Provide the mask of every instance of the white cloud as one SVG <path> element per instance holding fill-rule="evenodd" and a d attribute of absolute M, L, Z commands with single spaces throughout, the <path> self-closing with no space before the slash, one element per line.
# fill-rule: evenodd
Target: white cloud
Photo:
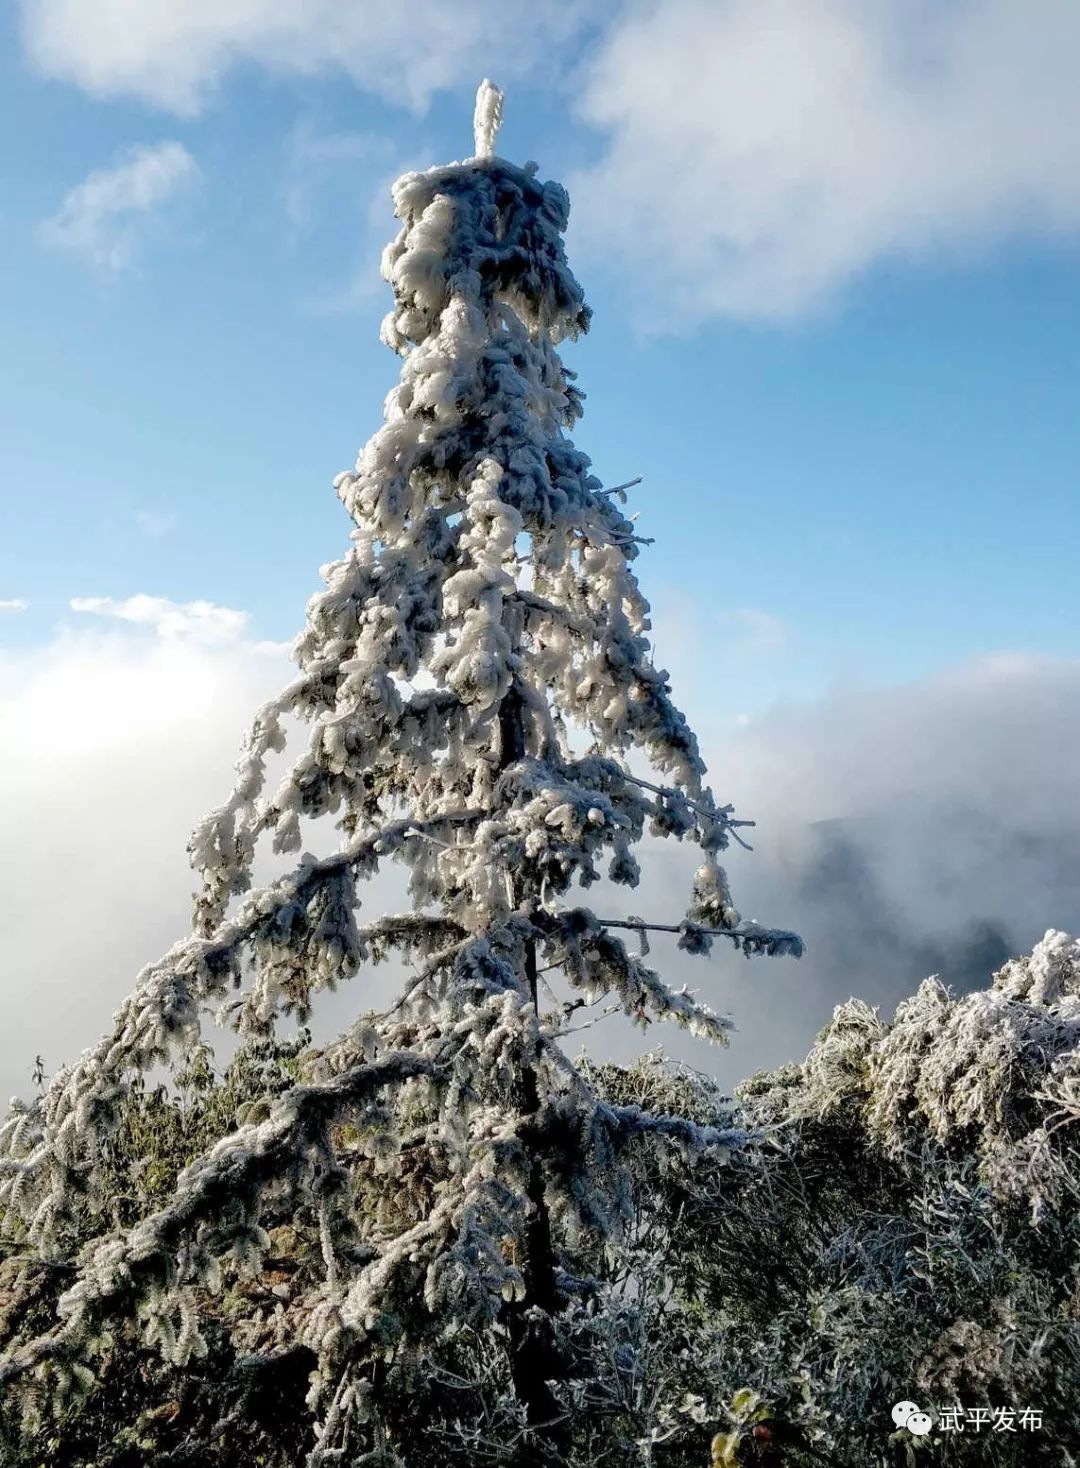
<path fill-rule="evenodd" d="M 153 213 L 199 176 L 196 162 L 180 142 L 168 141 L 154 145 L 133 147 L 112 166 L 94 172 L 67 193 L 57 213 L 41 225 L 39 234 L 44 243 L 78 256 L 103 274 L 117 274 L 134 264 L 144 230 Z"/>
<path fill-rule="evenodd" d="M 738 1030 L 726 1055 L 705 1051 L 667 1031 L 648 1036 L 734 1080 L 756 1067 L 799 1055 L 838 1001 L 854 991 L 888 1008 L 988 923 L 1020 951 L 1050 925 L 1080 928 L 1080 844 L 1073 815 L 1080 798 L 1080 664 L 1004 654 L 909 685 L 849 691 L 759 714 L 735 732 L 710 724 L 716 694 L 704 675 L 675 687 L 703 741 L 718 798 L 736 801 L 736 815 L 757 819 L 753 853 L 729 852 L 735 900 L 747 916 L 800 930 L 810 946 L 803 961 L 692 960 L 658 939 L 654 960 L 675 983 L 686 981 L 735 1019 Z M 0 806 L 5 812 L 0 874 L 5 903 L 3 1036 L 0 1040 L 0 1096 L 27 1087 L 33 1055 L 41 1052 L 51 1069 L 97 1039 L 137 972 L 186 932 L 193 879 L 184 851 L 193 824 L 226 795 L 241 737 L 256 707 L 293 675 L 283 647 L 254 643 L 231 621 L 232 636 L 209 642 L 165 628 L 202 629 L 190 608 L 152 598 L 98 599 L 98 607 L 154 606 L 158 611 L 62 629 L 50 645 L 0 654 Z M 595 908 L 609 917 L 632 911 L 668 921 L 685 900 L 693 854 L 667 844 L 644 855 L 645 879 L 639 891 L 597 890 Z M 329 999 L 323 1034 L 394 990 L 397 975 L 382 967 Z M 597 1053 L 629 1054 L 633 1044 L 614 1021 L 594 1032 Z M 369 915 L 401 904 L 400 883 L 363 893 Z M 311 828 L 310 849 L 322 851 L 338 837 L 326 820 Z M 847 845 L 811 822 L 844 817 Z M 278 868 L 260 857 L 259 881 Z"/>
<path fill-rule="evenodd" d="M 246 628 L 248 614 L 201 600 L 178 604 L 166 598 L 138 594 L 123 600 L 104 597 L 80 597 L 71 599 L 70 608 L 77 612 L 101 616 L 148 627 L 163 638 L 191 640 L 206 643 L 232 642 L 237 640 Z"/>
<path fill-rule="evenodd" d="M 66 626 L 48 645 L 0 651 L 0 807 L 4 811 L 0 874 L 5 904 L 0 1099 L 29 1087 L 28 1066 L 40 1051 L 51 1071 L 96 1040 L 143 965 L 157 957 L 187 930 L 194 879 L 184 849 L 195 822 L 227 794 L 242 735 L 256 707 L 291 676 L 285 651 L 238 638 L 208 644 L 190 636 L 141 636 L 137 627 L 120 622 Z"/>
<path fill-rule="evenodd" d="M 372 0 L 159 0 L 22 0 L 23 41 L 31 61 L 42 74 L 75 82 L 97 96 L 129 95 L 181 114 L 195 113 L 233 65 L 255 62 L 274 72 L 306 75 L 340 71 L 393 104 L 423 107 L 437 89 L 465 82 L 476 83 L 491 68 L 504 77 L 538 71 L 555 76 L 560 57 L 559 44 L 576 34 L 606 0 L 567 6 L 560 0 L 412 0 L 408 5 Z M 461 151 L 471 139 L 464 120 Z"/>
<path fill-rule="evenodd" d="M 20 598 L 11 598 L 7 599 L 0 599 L 0 611 L 20 611 L 25 610 L 28 606 L 28 602 Z"/>
<path fill-rule="evenodd" d="M 815 0 L 666 0 L 629 6 L 584 67 L 579 113 L 607 135 L 602 160 L 571 181 L 577 227 L 584 243 L 604 261 L 619 260 L 646 288 L 642 317 L 671 329 L 715 315 L 782 319 L 827 305 L 847 284 L 883 261 L 957 258 L 1009 238 L 1060 239 L 1080 228 L 1080 8 L 1071 0 L 971 0 L 943 5 L 927 0 Z"/>
<path fill-rule="evenodd" d="M 577 92 L 577 114 L 598 130 L 602 156 L 573 179 L 575 234 L 601 259 L 631 273 L 643 326 L 677 329 L 715 315 L 782 320 L 822 308 L 869 269 L 894 261 L 959 260 L 1009 239 L 1070 240 L 1080 227 L 1080 10 L 1073 0 L 909 0 L 585 0 L 571 7 L 556 0 L 415 0 L 407 6 L 357 0 L 126 0 L 23 0 L 23 41 L 38 72 L 73 82 L 95 96 L 132 96 L 181 114 L 196 113 L 235 66 L 253 63 L 274 73 L 312 76 L 338 72 L 391 103 L 421 109 L 439 89 L 473 84 L 484 73 Z M 127 260 L 131 246 L 104 226 L 91 198 L 62 210 L 60 235 L 106 263 Z M 361 135 L 341 134 L 322 141 L 343 162 L 369 147 Z M 298 223 L 306 220 L 311 192 L 295 171 L 287 203 Z M 459 152 L 471 146 L 463 116 Z M 314 154 L 306 160 L 315 176 L 323 165 Z"/>
<path fill-rule="evenodd" d="M 1073 828 L 1072 791 L 1080 798 L 1080 744 L 1072 735 L 1080 719 L 1080 662 L 1003 651 L 915 682 L 878 687 L 848 686 L 818 699 L 778 704 L 752 718 L 739 738 L 717 745 L 713 764 L 733 785 L 748 791 L 772 813 L 794 810 L 802 823 L 835 817 L 859 817 L 909 793 L 925 806 L 965 804 L 1012 824 L 1062 834 Z"/>
<path fill-rule="evenodd" d="M 1080 662 L 1001 653 L 903 685 L 844 689 L 731 721 L 717 703 L 724 695 L 704 673 L 675 683 L 675 692 L 700 737 L 715 795 L 757 826 L 743 833 L 755 849 L 725 853 L 736 904 L 745 916 L 800 932 L 808 946 L 803 960 L 735 961 L 718 953 L 707 964 L 682 958 L 664 939 L 654 943 L 656 963 L 670 976 L 697 986 L 712 1005 L 732 1015 L 737 1028 L 730 1050 L 719 1057 L 694 1042 L 658 1035 L 665 1046 L 733 1083 L 757 1068 L 800 1057 L 837 1003 L 856 993 L 890 1013 L 932 971 L 957 984 L 983 983 L 1007 954 L 1027 951 L 1049 925 L 1080 932 L 1080 838 L 1074 814 L 1080 801 Z M 643 852 L 643 886 L 633 894 L 597 890 L 597 909 L 667 921 L 685 900 L 694 854 L 666 844 Z"/>

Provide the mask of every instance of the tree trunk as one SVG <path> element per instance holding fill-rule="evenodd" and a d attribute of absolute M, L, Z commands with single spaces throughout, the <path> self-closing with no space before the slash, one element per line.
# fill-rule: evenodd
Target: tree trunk
<path fill-rule="evenodd" d="M 568 1433 L 562 1409 L 549 1384 L 562 1371 L 552 1323 L 560 1305 L 555 1285 L 555 1258 L 549 1213 L 546 1205 L 543 1160 L 539 1147 L 533 1147 L 526 1193 L 531 1208 L 524 1246 L 525 1299 L 506 1308 L 506 1320 L 511 1342 L 511 1372 L 516 1394 L 523 1405 L 531 1431 L 519 1447 L 515 1460 L 524 1468 L 563 1462 Z M 525 745 L 522 698 L 514 685 L 503 699 L 499 714 L 501 740 L 500 769 L 524 757 Z M 535 1117 L 541 1107 L 536 1067 L 527 1064 L 521 1075 L 521 1117 Z M 539 1009 L 536 941 L 528 939 L 525 954 L 525 976 L 536 1013 Z M 532 1310 L 544 1312 L 541 1319 L 529 1318 Z M 522 895 L 515 884 L 515 901 L 520 901 Z"/>

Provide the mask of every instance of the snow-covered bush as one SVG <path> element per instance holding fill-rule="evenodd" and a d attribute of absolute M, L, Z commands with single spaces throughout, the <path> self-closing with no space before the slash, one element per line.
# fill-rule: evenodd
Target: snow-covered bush
<path fill-rule="evenodd" d="M 686 1170 L 645 1159 L 634 1190 L 648 1217 L 654 1252 L 623 1266 L 658 1293 L 641 1373 L 668 1373 L 665 1452 L 682 1443 L 686 1458 L 656 1455 L 658 1462 L 707 1463 L 706 1434 L 715 1433 L 718 1463 L 888 1465 L 915 1462 L 982 1465 L 1073 1465 L 1080 1436 L 1080 1111 L 1080 942 L 1050 930 L 1029 957 L 1008 962 L 986 989 L 955 998 L 928 979 L 888 1024 L 860 1000 L 841 1005 L 804 1062 L 757 1076 L 740 1087 L 738 1123 L 759 1140 L 720 1172 L 705 1158 Z M 645 1106 L 673 1105 L 672 1080 L 662 1070 L 626 1072 L 607 1067 L 600 1088 L 639 1084 Z M 934 1418 L 935 1430 L 922 1440 L 896 1426 L 889 1415 L 894 1402 L 915 1400 Z M 1013 1427 L 974 1426 L 965 1409 L 996 1409 Z M 1017 1428 L 1024 1408 L 1041 1414 L 1041 1427 Z"/>
<path fill-rule="evenodd" d="M 1066 1465 L 1078 1432 L 1080 1345 L 1075 1192 L 1080 1162 L 1069 1103 L 1078 1057 L 1075 1029 L 1080 943 L 1050 932 L 1031 957 L 1008 963 L 987 990 L 951 999 L 932 980 L 886 1024 L 857 1000 L 841 1006 L 804 1063 L 753 1078 L 732 1102 L 710 1080 L 651 1056 L 629 1067 L 578 1062 L 583 1079 L 602 1102 L 628 1118 L 668 1117 L 667 1133 L 692 1145 L 655 1147 L 653 1131 L 639 1123 L 624 1153 L 631 1207 L 617 1250 L 597 1230 L 562 1240 L 562 1263 L 599 1287 L 570 1297 L 556 1319 L 562 1373 L 554 1389 L 572 1424 L 562 1452 L 573 1468 L 638 1462 L 673 1468 L 759 1464 L 842 1464 Z M 178 1368 L 141 1343 L 132 1329 L 117 1331 L 88 1407 L 50 1418 L 2 1463 L 31 1468 L 60 1440 L 74 1468 L 194 1461 L 292 1468 L 315 1420 L 304 1401 L 315 1354 L 296 1337 L 291 1312 L 324 1277 L 318 1208 L 281 1199 L 262 1214 L 268 1245 L 260 1273 L 226 1259 L 219 1291 L 198 1298 L 209 1355 Z M 250 1040 L 220 1083 L 209 1077 L 201 1052 L 180 1076 L 180 1096 L 133 1085 L 110 1143 L 106 1195 L 119 1220 L 158 1208 L 181 1170 L 219 1133 L 261 1118 L 297 1078 L 333 1065 L 333 1058 L 280 1041 Z M 403 1461 L 513 1461 L 511 1443 L 522 1416 L 500 1332 L 465 1328 L 377 1386 L 379 1409 Z M 391 1178 L 354 1129 L 343 1127 L 338 1144 L 360 1230 L 375 1239 L 424 1217 L 439 1179 L 435 1160 L 420 1140 Z M 46 1324 L 74 1269 L 24 1255 L 13 1239 L 0 1270 L 0 1336 L 17 1337 Z M 915 1398 L 936 1415 L 957 1406 L 1041 1410 L 1038 1432 L 935 1433 L 921 1444 L 890 1421 L 891 1403 Z M 986 1042 L 957 1065 L 953 1037 L 975 1026 Z M 742 1145 L 697 1149 L 692 1142 L 714 1131 L 746 1136 Z M 0 1399 L 0 1426 L 14 1443 L 15 1395 Z M 1018 1196 L 1015 1159 L 1035 1159 L 1024 1196 Z M 957 1102 L 975 1086 L 983 1101 L 974 1115 Z M 938 1016 L 933 1026 L 913 1023 L 916 1009 Z"/>

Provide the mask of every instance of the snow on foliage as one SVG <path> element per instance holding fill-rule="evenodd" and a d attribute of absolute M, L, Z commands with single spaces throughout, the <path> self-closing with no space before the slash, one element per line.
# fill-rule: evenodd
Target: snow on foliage
<path fill-rule="evenodd" d="M 1043 1423 L 1036 1433 L 936 1434 L 928 1445 L 935 1461 L 977 1465 L 1072 1465 L 1080 1430 L 1080 1148 L 1080 940 L 1050 929 L 1029 956 L 1008 961 L 986 989 L 953 998 L 936 979 L 927 979 L 887 1023 L 859 999 L 840 1005 L 803 1064 L 754 1078 L 740 1089 L 744 1124 L 768 1136 L 761 1181 L 720 1194 L 699 1214 L 706 1237 L 685 1210 L 683 1249 L 712 1251 L 713 1311 L 712 1341 L 697 1345 L 717 1397 L 750 1388 L 810 1451 L 805 1458 L 792 1449 L 792 1463 L 815 1462 L 815 1450 L 844 1465 L 918 1460 L 919 1444 L 902 1431 L 887 1445 L 880 1430 L 882 1405 L 915 1398 L 934 1416 L 958 1408 L 1004 1409 L 1014 1424 L 1027 1406 Z M 739 1275 L 746 1258 L 758 1279 Z"/>
<path fill-rule="evenodd" d="M 867 1128 L 893 1155 L 902 1156 L 922 1130 L 943 1146 L 957 1141 L 977 1161 L 983 1180 L 997 1197 L 1027 1201 L 1036 1222 L 1047 1208 L 1080 1202 L 1073 1131 L 1080 1118 L 1080 941 L 1050 929 L 1029 957 L 1009 960 L 988 989 L 953 1000 L 937 979 L 927 979 L 912 998 L 902 1003 L 887 1030 L 860 1000 L 841 1006 L 807 1062 L 813 1083 L 806 1100 L 824 1115 L 865 1089 Z"/>
<path fill-rule="evenodd" d="M 502 96 L 486 82 L 477 101 L 475 159 L 402 177 L 392 191 L 402 229 L 382 260 L 395 299 L 381 338 L 405 359 L 382 426 L 335 488 L 355 524 L 348 553 L 327 566 L 294 651 L 299 676 L 254 715 L 228 800 L 198 825 L 188 849 L 201 882 L 191 934 L 143 972 L 107 1035 L 29 1104 L 15 1103 L 3 1134 L 0 1204 L 42 1259 L 79 1259 L 52 1328 L 18 1343 L 0 1363 L 0 1380 L 16 1386 L 29 1375 L 75 1394 L 91 1389 L 93 1363 L 120 1319 L 133 1319 L 177 1367 L 204 1351 L 200 1302 L 218 1290 L 225 1258 L 257 1271 L 267 1249 L 266 1208 L 316 1201 L 323 1277 L 276 1325 L 279 1342 L 300 1338 L 316 1358 L 310 1400 L 322 1423 L 310 1463 L 332 1462 L 349 1430 L 392 1462 L 372 1382 L 457 1331 L 500 1329 L 508 1343 L 514 1389 L 531 1430 L 556 1413 L 553 1321 L 594 1282 L 574 1276 L 564 1242 L 594 1233 L 616 1249 L 631 1211 L 624 1151 L 642 1137 L 686 1155 L 727 1152 L 742 1134 L 604 1103 L 559 1047 L 562 1009 L 541 1010 L 538 974 L 557 969 L 585 1004 L 613 1001 L 637 1022 L 666 1019 L 720 1041 L 727 1024 L 686 990 L 675 991 L 572 893 L 602 876 L 633 887 L 639 872 L 631 850 L 646 831 L 696 842 L 704 853 L 679 942 L 701 953 L 720 935 L 748 951 L 800 952 L 796 936 L 741 924 L 718 859 L 737 823 L 706 787 L 699 746 L 650 655 L 648 607 L 635 578 L 636 532 L 568 436 L 583 400 L 555 347 L 588 328 L 589 311 L 562 252 L 569 205 L 565 190 L 492 155 Z M 369 1018 L 325 1052 L 322 1073 L 279 1096 L 267 1117 L 242 1123 L 185 1168 L 165 1205 L 122 1230 L 111 1228 L 102 1171 L 133 1077 L 193 1054 L 206 1007 L 242 990 L 236 1022 L 248 1034 L 270 1033 L 281 1015 L 307 1016 L 316 993 L 351 979 L 392 948 L 416 962 L 418 973 L 386 1016 Z M 351 1205 L 342 1128 L 392 1186 L 418 1148 L 434 1178 L 421 1210 L 380 1234 Z M 338 850 L 254 891 L 251 866 L 262 835 L 282 854 L 300 851 L 300 820 L 333 814 L 342 835 Z M 409 868 L 411 911 L 359 924 L 359 884 L 392 859 Z M 309 739 L 276 789 L 266 788 L 266 756 L 284 748 L 286 715 L 309 726 Z M 637 750 L 667 784 L 643 780 L 627 761 Z"/>

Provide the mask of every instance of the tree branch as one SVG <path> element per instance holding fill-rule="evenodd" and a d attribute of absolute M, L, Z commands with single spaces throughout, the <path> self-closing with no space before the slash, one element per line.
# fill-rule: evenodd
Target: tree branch
<path fill-rule="evenodd" d="M 436 1073 L 437 1063 L 400 1050 L 319 1084 L 295 1087 L 278 1100 L 266 1122 L 247 1124 L 222 1139 L 181 1173 L 173 1203 L 137 1224 L 122 1240 L 109 1240 L 104 1244 L 105 1257 L 94 1261 L 93 1275 L 85 1275 L 59 1299 L 59 1312 L 66 1317 L 64 1325 L 0 1363 L 0 1385 L 50 1357 L 75 1355 L 79 1326 L 90 1310 L 103 1314 L 117 1297 L 142 1294 L 160 1280 L 163 1263 L 175 1257 L 182 1243 L 202 1223 L 217 1219 L 229 1204 L 244 1195 L 257 1194 L 282 1175 L 343 1111 L 385 1086 Z"/>
<path fill-rule="evenodd" d="M 606 928 L 619 928 L 640 931 L 663 932 L 678 935 L 690 928 L 703 935 L 725 937 L 735 941 L 737 945 L 749 943 L 752 947 L 764 948 L 772 945 L 775 951 L 787 953 L 800 958 L 806 948 L 798 934 L 784 930 L 768 929 L 755 924 L 746 925 L 733 929 L 704 927 L 695 923 L 663 924 L 634 920 L 607 919 L 596 917 L 596 922 Z"/>

